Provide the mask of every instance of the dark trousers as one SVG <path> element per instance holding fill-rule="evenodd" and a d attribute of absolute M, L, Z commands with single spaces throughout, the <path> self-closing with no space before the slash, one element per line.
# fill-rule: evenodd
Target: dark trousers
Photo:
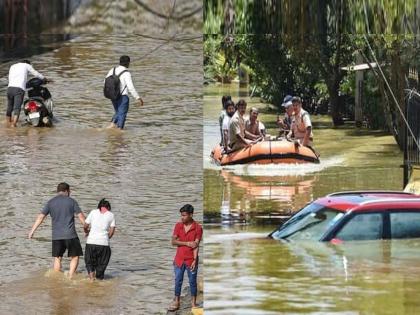
<path fill-rule="evenodd" d="M 6 114 L 7 118 L 12 116 L 12 111 L 15 116 L 19 116 L 24 97 L 25 93 L 25 91 L 20 88 L 14 87 L 8 87 L 7 92 L 7 107 Z"/>
<path fill-rule="evenodd" d="M 184 262 L 181 267 L 178 267 L 174 262 L 175 282 L 175 296 L 179 297 L 181 294 L 182 285 L 185 271 L 187 271 L 189 281 L 191 296 L 197 296 L 197 278 L 198 264 L 198 260 L 196 266 L 194 270 L 191 270 Z"/>
<path fill-rule="evenodd" d="M 111 255 L 111 251 L 110 246 L 97 245 L 91 244 L 86 244 L 85 253 L 84 259 L 85 259 L 86 268 L 89 273 L 96 272 L 96 279 L 103 279 L 105 271 L 109 262 Z"/>
<path fill-rule="evenodd" d="M 125 124 L 125 122 L 129 107 L 129 98 L 127 95 L 123 95 L 118 99 L 112 102 L 115 112 L 115 113 L 112 119 L 112 122 L 117 125 L 118 128 L 123 129 Z"/>

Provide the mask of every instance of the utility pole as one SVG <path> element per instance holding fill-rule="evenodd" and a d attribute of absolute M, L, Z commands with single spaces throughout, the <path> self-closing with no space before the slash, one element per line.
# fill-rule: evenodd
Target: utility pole
<path fill-rule="evenodd" d="M 363 76 L 364 78 L 363 71 L 365 70 L 356 70 L 355 81 L 356 86 L 355 93 L 355 106 L 354 110 L 355 118 L 355 124 L 357 128 L 361 128 L 363 120 L 362 109 L 363 99 L 362 101 L 363 95 Z M 361 54 L 357 52 L 356 63 L 358 64 L 362 64 L 363 62 L 363 58 Z"/>

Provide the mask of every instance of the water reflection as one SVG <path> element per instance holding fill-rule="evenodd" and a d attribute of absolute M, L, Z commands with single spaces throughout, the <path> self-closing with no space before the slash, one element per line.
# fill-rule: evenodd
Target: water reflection
<path fill-rule="evenodd" d="M 412 313 L 418 313 L 420 308 L 413 293 L 420 289 L 420 280 L 408 281 L 410 274 L 420 275 L 419 241 L 410 241 L 346 244 L 339 246 L 318 243 L 302 244 L 283 243 L 265 238 L 279 224 L 283 215 L 287 216 L 296 211 L 312 200 L 332 192 L 342 190 L 384 189 L 397 190 L 402 187 L 402 172 L 399 167 L 402 161 L 402 155 L 392 136 L 379 132 L 355 129 L 350 126 L 332 128 L 329 117 L 317 116 L 313 118 L 316 148 L 321 154 L 321 162 L 318 166 L 272 165 L 245 165 L 223 168 L 212 165 L 208 157 L 212 148 L 219 140 L 217 118 L 220 111 L 220 96 L 230 94 L 236 100 L 240 97 L 242 89 L 236 84 L 223 85 L 210 85 L 205 87 L 204 106 L 204 199 L 206 238 L 205 242 L 206 268 L 205 304 L 206 314 L 232 314 L 329 313 L 403 314 L 408 310 Z M 276 121 L 276 114 L 255 98 L 245 97 L 249 107 L 254 106 L 261 108 L 260 118 L 264 123 Z M 268 133 L 275 134 L 274 125 Z"/>
<path fill-rule="evenodd" d="M 251 219 L 266 223 L 270 223 L 283 221 L 306 204 L 308 200 L 312 200 L 312 188 L 316 180 L 315 176 L 306 177 L 302 176 L 256 177 L 239 176 L 227 170 L 221 170 L 220 175 L 223 182 L 222 199 L 222 204 L 220 208 L 220 215 L 224 224 L 237 222 L 242 223 L 248 223 Z M 212 217 L 206 217 L 210 222 Z"/>

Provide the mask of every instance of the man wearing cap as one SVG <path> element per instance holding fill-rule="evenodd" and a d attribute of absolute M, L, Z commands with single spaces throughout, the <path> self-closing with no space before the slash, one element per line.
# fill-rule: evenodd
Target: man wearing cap
<path fill-rule="evenodd" d="M 285 114 L 283 119 L 281 119 L 278 115 L 277 122 L 277 123 L 282 130 L 280 130 L 280 132 L 284 132 L 287 134 L 290 130 L 293 117 L 293 110 L 292 101 L 291 101 L 293 97 L 289 95 L 287 95 L 284 99 L 283 103 L 281 106 L 285 108 Z"/>
<path fill-rule="evenodd" d="M 291 129 L 287 137 L 289 139 L 293 136 L 294 139 L 297 140 L 300 145 L 307 146 L 311 147 L 313 141 L 312 126 L 309 113 L 302 109 L 302 102 L 300 97 L 293 97 L 291 101 L 293 107 L 294 113 L 291 125 Z"/>

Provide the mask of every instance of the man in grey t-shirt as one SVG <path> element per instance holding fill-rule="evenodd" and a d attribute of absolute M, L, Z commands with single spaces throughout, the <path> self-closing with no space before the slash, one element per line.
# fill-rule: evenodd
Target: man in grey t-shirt
<path fill-rule="evenodd" d="M 79 260 L 79 256 L 83 256 L 82 248 L 75 227 L 75 223 L 74 216 L 76 215 L 84 226 L 85 222 L 85 216 L 81 210 L 76 200 L 70 197 L 70 186 L 66 183 L 60 183 L 57 188 L 57 194 L 55 197 L 48 201 L 37 218 L 28 236 L 31 240 L 35 231 L 43 221 L 48 214 L 51 216 L 52 222 L 52 255 L 54 258 L 54 271 L 61 271 L 61 263 L 62 257 L 66 250 L 68 251 L 68 257 L 71 257 L 69 276 L 71 279 L 77 268 Z"/>

